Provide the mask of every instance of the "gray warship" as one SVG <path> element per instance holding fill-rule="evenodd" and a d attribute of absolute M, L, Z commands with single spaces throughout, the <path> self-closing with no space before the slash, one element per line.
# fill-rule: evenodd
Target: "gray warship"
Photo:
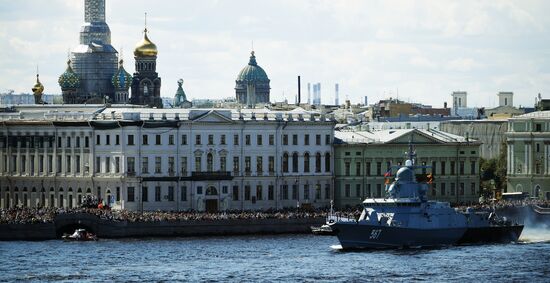
<path fill-rule="evenodd" d="M 363 211 L 358 220 L 352 219 L 340 219 L 330 224 L 343 249 L 362 249 L 430 247 L 477 243 L 517 241 L 523 229 L 523 225 L 515 223 L 499 217 L 493 212 L 489 211 L 477 212 L 470 208 L 463 211 L 451 207 L 448 202 L 430 201 L 426 197 L 430 185 L 424 181 L 418 182 L 416 177 L 415 170 L 427 166 L 414 166 L 414 159 L 415 155 L 411 144 L 409 146 L 408 159 L 403 166 L 398 169 L 394 183 L 386 185 L 386 198 L 368 198 L 363 201 Z"/>

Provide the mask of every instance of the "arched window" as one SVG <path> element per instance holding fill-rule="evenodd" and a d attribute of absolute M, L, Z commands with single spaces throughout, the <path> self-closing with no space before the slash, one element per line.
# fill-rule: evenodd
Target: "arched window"
<path fill-rule="evenodd" d="M 306 172 L 310 172 L 310 155 L 307 151 L 305 154 L 304 152 L 304 170 L 302 171 Z"/>
<path fill-rule="evenodd" d="M 331 170 L 331 156 L 329 152 L 326 152 L 325 155 L 325 172 L 330 172 Z"/>
<path fill-rule="evenodd" d="M 315 172 L 319 173 L 320 171 L 321 173 L 321 153 L 317 152 L 319 153 L 316 153 L 315 164 Z"/>
<path fill-rule="evenodd" d="M 206 195 L 217 195 L 218 193 L 216 188 L 212 186 L 208 187 L 206 191 Z"/>
<path fill-rule="evenodd" d="M 289 167 L 288 161 L 289 157 L 287 152 L 286 151 L 283 155 L 282 167 L 282 171 L 286 173 L 290 171 L 288 169 Z"/>
<path fill-rule="evenodd" d="M 298 163 L 299 163 L 298 160 L 298 153 L 296 152 L 294 152 L 292 156 L 292 168 L 293 172 L 298 172 L 298 166 L 299 168 Z"/>
<path fill-rule="evenodd" d="M 208 153 L 207 156 L 207 170 L 208 172 L 212 172 L 213 170 L 213 155 L 210 153 Z"/>

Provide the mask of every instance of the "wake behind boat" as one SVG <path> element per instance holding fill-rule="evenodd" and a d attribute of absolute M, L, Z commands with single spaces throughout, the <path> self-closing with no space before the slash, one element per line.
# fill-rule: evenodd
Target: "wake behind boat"
<path fill-rule="evenodd" d="M 329 226 L 335 231 L 343 249 L 370 248 L 386 248 L 429 247 L 459 244 L 496 242 L 506 242 L 517 241 L 523 229 L 523 225 L 513 223 L 498 217 L 494 213 L 477 213 L 470 209 L 460 211 L 451 207 L 448 202 L 427 201 L 428 182 L 417 182 L 414 169 L 427 167 L 414 166 L 414 156 L 412 145 L 409 145 L 409 158 L 397 172 L 395 181 L 386 188 L 387 197 L 383 198 L 368 198 L 363 201 L 363 212 L 357 221 L 337 221 Z"/>

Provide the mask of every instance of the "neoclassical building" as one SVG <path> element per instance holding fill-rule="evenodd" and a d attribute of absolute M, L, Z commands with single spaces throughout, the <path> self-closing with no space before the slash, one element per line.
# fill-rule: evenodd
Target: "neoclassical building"
<path fill-rule="evenodd" d="M 507 151 L 507 192 L 523 192 L 528 194 L 529 196 L 541 199 L 550 200 L 550 111 L 537 111 L 508 119 L 508 132 L 506 133 Z"/>
<path fill-rule="evenodd" d="M 105 108 L 100 105 L 85 105 L 63 106 L 47 105 L 43 107 L 24 106 L 15 113 L 0 113 L 0 206 L 4 208 L 17 206 L 76 207 L 85 195 L 94 195 L 104 200 L 114 209 L 145 210 L 185 210 L 214 211 L 236 209 L 262 209 L 307 206 L 321 207 L 329 205 L 334 196 L 332 143 L 334 122 L 324 116 L 264 110 L 194 109 L 150 109 L 138 107 L 128 108 Z"/>
<path fill-rule="evenodd" d="M 431 129 L 427 130 L 413 129 L 394 129 L 396 130 L 364 131 L 335 131 L 335 199 L 337 207 L 354 206 L 360 204 L 365 197 L 383 198 L 385 194 L 385 174 L 390 167 L 402 165 L 406 157 L 409 141 L 413 143 L 417 157 L 416 164 L 431 167 L 417 170 L 416 174 L 423 174 L 432 173 L 435 178 L 428 193 L 429 198 L 454 203 L 463 203 L 478 202 L 480 195 L 480 179 L 479 175 L 480 153 L 480 142 L 463 137 Z M 393 174 L 397 173 L 394 167 Z"/>

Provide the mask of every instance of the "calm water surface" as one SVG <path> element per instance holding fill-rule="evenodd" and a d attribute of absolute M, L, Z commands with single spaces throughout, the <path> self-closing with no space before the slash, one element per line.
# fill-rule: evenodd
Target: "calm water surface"
<path fill-rule="evenodd" d="M 521 243 L 502 245 L 467 246 L 434 249 L 348 252 L 339 251 L 337 238 L 307 235 L 259 236 L 150 239 L 101 240 L 97 242 L 71 242 L 55 241 L 33 242 L 0 242 L 0 282 L 29 281 L 85 281 L 94 282 L 117 281 L 245 281 L 254 282 L 287 281 L 323 282 L 392 281 L 448 281 L 475 282 L 498 281 L 550 282 L 550 230 L 528 231 L 523 234 Z"/>

